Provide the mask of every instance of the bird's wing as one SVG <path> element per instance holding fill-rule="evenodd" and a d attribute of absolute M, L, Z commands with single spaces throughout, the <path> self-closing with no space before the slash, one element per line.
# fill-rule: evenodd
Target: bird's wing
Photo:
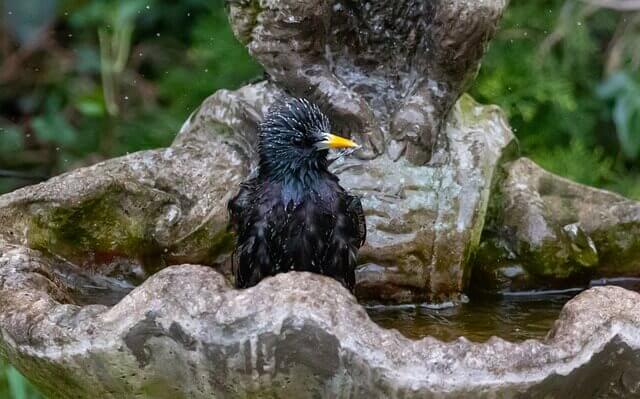
<path fill-rule="evenodd" d="M 347 198 L 347 213 L 357 233 L 356 240 L 357 238 L 357 246 L 360 247 L 363 245 L 366 239 L 366 223 L 364 214 L 360 198 L 356 196 L 348 195 Z"/>
<path fill-rule="evenodd" d="M 237 237 L 236 249 L 232 259 L 232 269 L 235 276 L 235 283 L 237 288 L 245 288 L 255 285 L 265 277 L 280 272 L 282 253 L 280 226 L 286 220 L 286 215 L 280 201 L 279 188 L 252 182 L 243 186 L 240 192 L 230 206 L 232 217 L 236 214 L 240 215 L 235 220 L 235 226 Z"/>
<path fill-rule="evenodd" d="M 251 179 L 241 184 L 239 192 L 228 202 L 227 207 L 229 214 L 229 228 L 233 230 L 236 234 L 240 234 L 245 225 L 244 221 L 247 215 L 247 213 L 251 208 L 252 194 L 255 189 L 255 180 Z"/>

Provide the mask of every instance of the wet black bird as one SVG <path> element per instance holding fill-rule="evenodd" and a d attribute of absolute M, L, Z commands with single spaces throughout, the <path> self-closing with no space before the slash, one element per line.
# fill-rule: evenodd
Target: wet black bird
<path fill-rule="evenodd" d="M 333 277 L 352 291 L 355 284 L 355 271 L 357 252 L 365 241 L 366 229 L 361 203 L 358 197 L 348 194 L 339 184 L 339 179 L 328 170 L 329 163 L 327 156 L 330 149 L 357 148 L 357 143 L 330 133 L 330 122 L 317 106 L 304 99 L 295 99 L 272 108 L 259 128 L 259 165 L 256 176 L 241 184 L 240 192 L 228 203 L 231 226 L 238 238 L 234 257 L 234 269 L 237 288 L 253 286 L 265 277 L 292 270 L 314 272 Z"/>

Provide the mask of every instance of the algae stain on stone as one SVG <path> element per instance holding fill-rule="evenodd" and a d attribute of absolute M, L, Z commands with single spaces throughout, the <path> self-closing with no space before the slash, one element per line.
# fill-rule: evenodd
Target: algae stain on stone
<path fill-rule="evenodd" d="M 621 224 L 606 231 L 599 231 L 592 233 L 592 237 L 600 253 L 600 258 L 599 267 L 605 275 L 610 275 L 623 274 L 640 276 L 640 225 L 634 222 Z"/>
<path fill-rule="evenodd" d="M 223 262 L 233 248 L 234 236 L 217 223 L 208 222 L 183 239 L 176 241 L 167 247 L 160 244 L 154 237 L 157 215 L 166 203 L 165 199 L 155 200 L 151 199 L 144 193 L 114 190 L 72 206 L 56 206 L 32 205 L 32 215 L 28 221 L 27 240 L 29 247 L 63 258 L 83 268 L 98 269 L 103 265 L 108 265 L 120 260 L 129 260 L 142 266 L 147 276 L 171 264 L 196 263 L 213 266 Z"/>
<path fill-rule="evenodd" d="M 211 225 L 201 227 L 189 235 L 172 246 L 167 256 L 169 263 L 196 263 L 210 265 L 218 264 L 224 261 L 226 256 L 230 254 L 233 250 L 235 242 L 235 236 L 225 228 L 220 228 Z"/>
<path fill-rule="evenodd" d="M 459 109 L 460 123 L 463 126 L 472 126 L 485 124 L 487 120 L 493 119 L 490 114 L 497 112 L 503 113 L 499 107 L 492 105 L 485 105 L 478 103 L 469 93 L 464 93 L 459 99 L 457 105 Z"/>
<path fill-rule="evenodd" d="M 235 32 L 234 31 L 236 37 L 243 45 L 247 45 L 251 42 L 251 38 L 253 31 L 258 24 L 258 16 L 263 10 L 259 0 L 243 0 L 239 1 L 234 1 L 232 6 L 231 3 L 227 2 L 228 7 L 239 7 L 242 12 L 234 12 L 234 10 L 228 11 L 229 18 L 232 20 L 231 25 Z M 243 21 L 232 21 L 236 16 Z"/>
<path fill-rule="evenodd" d="M 128 207 L 123 206 L 123 196 L 128 196 L 126 204 L 141 204 L 149 201 L 140 194 L 117 192 L 111 192 L 96 198 L 91 199 L 72 207 L 49 207 L 38 210 L 30 219 L 27 238 L 29 246 L 64 258 L 81 265 L 107 260 L 117 257 L 124 257 L 141 261 L 160 250 L 150 234 L 152 210 L 134 206 Z"/>

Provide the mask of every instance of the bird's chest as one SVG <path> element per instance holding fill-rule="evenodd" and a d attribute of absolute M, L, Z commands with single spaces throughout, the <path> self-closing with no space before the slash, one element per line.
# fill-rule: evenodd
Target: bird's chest
<path fill-rule="evenodd" d="M 258 210 L 257 220 L 267 221 L 271 241 L 294 240 L 300 238 L 322 240 L 332 232 L 338 216 L 341 212 L 340 189 L 332 186 L 330 182 L 320 182 L 310 187 L 295 185 L 280 184 L 267 187 L 261 196 L 262 200 Z"/>
<path fill-rule="evenodd" d="M 285 208 L 285 230 L 291 239 L 300 236 L 317 235 L 319 240 L 322 236 L 330 234 L 335 224 L 336 215 L 331 205 L 325 202 L 308 199 L 297 204 L 289 202 Z"/>
<path fill-rule="evenodd" d="M 272 193 L 272 200 L 268 214 L 270 231 L 278 237 L 271 237 L 283 245 L 294 242 L 303 242 L 306 247 L 316 247 L 321 242 L 328 240 L 332 233 L 341 207 L 339 193 L 327 185 L 321 185 L 308 189 L 293 188 L 284 186 Z"/>
<path fill-rule="evenodd" d="M 337 216 L 323 205 L 325 204 L 310 200 L 306 200 L 294 206 L 290 202 L 284 214 L 284 218 L 278 222 L 279 229 L 274 230 L 279 232 L 277 237 L 271 241 L 272 245 L 272 259 L 286 268 L 295 268 L 299 270 L 315 270 L 317 263 L 326 258 L 329 249 L 335 233 Z"/>

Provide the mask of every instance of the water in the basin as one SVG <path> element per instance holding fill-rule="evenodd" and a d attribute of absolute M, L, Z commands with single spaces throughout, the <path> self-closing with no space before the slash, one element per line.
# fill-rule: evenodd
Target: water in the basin
<path fill-rule="evenodd" d="M 473 297 L 469 302 L 456 307 L 440 308 L 422 305 L 412 306 L 368 306 L 367 310 L 371 318 L 382 327 L 396 329 L 409 338 L 418 339 L 429 335 L 445 341 L 454 340 L 461 336 L 476 342 L 483 342 L 493 336 L 497 336 L 513 342 L 534 338 L 544 338 L 557 318 L 564 304 L 582 290 L 580 289 L 538 293 L 531 292 L 506 295 L 499 297 Z M 592 286 L 611 284 L 619 285 L 640 292 L 640 279 L 611 279 L 592 281 Z"/>
<path fill-rule="evenodd" d="M 114 259 L 111 263 L 102 265 L 99 272 L 80 268 L 68 262 L 62 261 L 56 263 L 55 274 L 72 299 L 72 303 L 79 305 L 88 305 L 97 304 L 111 306 L 117 303 L 132 290 L 144 280 L 144 271 L 140 265 L 127 259 Z"/>

